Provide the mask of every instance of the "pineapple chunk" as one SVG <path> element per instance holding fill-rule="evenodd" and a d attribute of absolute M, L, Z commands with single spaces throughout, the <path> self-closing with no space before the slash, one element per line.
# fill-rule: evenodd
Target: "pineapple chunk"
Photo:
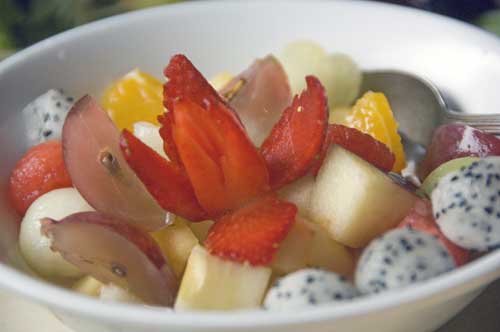
<path fill-rule="evenodd" d="M 101 289 L 103 285 L 101 282 L 90 276 L 85 276 L 77 281 L 72 287 L 72 289 L 79 293 L 93 297 L 98 297 L 100 293 Z"/>
<path fill-rule="evenodd" d="M 387 230 L 396 226 L 408 213 L 415 203 L 416 196 L 395 183 L 385 174 L 367 162 L 350 152 L 338 146 L 332 146 L 329 151 L 321 168 L 311 193 L 310 210 L 310 216 L 313 221 L 323 226 L 336 241 L 356 249 L 365 246 L 371 240 Z"/>
<path fill-rule="evenodd" d="M 298 270 L 307 266 L 309 255 L 309 250 L 312 245 L 313 239 L 315 235 L 315 231 L 308 225 L 304 219 L 298 217 L 292 228 L 284 240 L 280 245 L 280 247 L 273 261 L 272 266 L 273 272 L 278 275 L 284 275 Z"/>
<path fill-rule="evenodd" d="M 329 270 L 344 276 L 352 276 L 355 266 L 354 258 L 349 249 L 343 245 L 331 238 L 329 234 L 320 227 L 314 224 L 310 223 L 307 225 L 314 230 L 314 236 L 308 251 L 307 266 Z"/>
<path fill-rule="evenodd" d="M 290 202 L 295 204 L 297 206 L 299 214 L 307 219 L 309 212 L 310 196 L 315 180 L 312 175 L 307 175 L 283 187 L 279 192 L 279 196 L 283 199 Z"/>
<path fill-rule="evenodd" d="M 197 238 L 188 226 L 185 221 L 179 218 L 176 218 L 173 224 L 166 227 L 158 231 L 152 233 L 153 237 L 157 242 L 168 261 L 177 275 L 181 277 L 192 249 L 199 243 Z"/>
<path fill-rule="evenodd" d="M 204 242 L 208 234 L 208 232 L 211 227 L 214 223 L 212 220 L 205 220 L 207 221 L 195 222 L 189 222 L 188 225 L 192 231 L 198 239 L 200 243 Z"/>
<path fill-rule="evenodd" d="M 256 267 L 246 264 L 242 264 L 221 259 L 208 253 L 202 246 L 196 246 L 192 251 L 180 286 L 175 305 L 175 310 L 229 310 L 258 307 L 261 303 L 271 275 L 271 269 L 264 267 Z"/>

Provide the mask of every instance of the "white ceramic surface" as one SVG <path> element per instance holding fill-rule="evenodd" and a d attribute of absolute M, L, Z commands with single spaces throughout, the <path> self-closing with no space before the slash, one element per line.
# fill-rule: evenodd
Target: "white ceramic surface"
<path fill-rule="evenodd" d="M 0 169 L 0 194 L 4 195 L 6 179 L 11 168 L 25 147 L 19 110 L 31 99 L 52 87 L 64 87 L 76 97 L 88 92 L 97 96 L 106 84 L 134 67 L 139 67 L 158 76 L 172 54 L 179 52 L 186 53 L 208 77 L 221 70 L 239 72 L 255 58 L 280 49 L 287 42 L 298 39 L 314 39 L 331 50 L 349 53 L 364 68 L 392 68 L 415 72 L 435 82 L 465 110 L 476 113 L 500 111 L 500 99 L 496 96 L 500 83 L 500 43 L 497 38 L 470 26 L 445 18 L 399 7 L 358 1 L 304 1 L 212 2 L 186 3 L 142 11 L 101 21 L 62 34 L 38 44 L 0 63 L 0 151 L 2 158 Z M 481 289 L 500 276 L 500 250 L 462 268 L 414 287 L 333 307 L 329 306 L 293 313 L 271 313 L 259 311 L 230 313 L 189 313 L 175 314 L 164 309 L 102 303 L 47 284 L 0 264 L 0 287 L 45 304 L 77 332 L 225 331 L 393 331 L 420 332 L 433 330 L 457 313 L 479 293 Z M 5 261 L 15 253 L 16 229 L 12 214 L 4 200 L 0 200 L 0 260 Z"/>

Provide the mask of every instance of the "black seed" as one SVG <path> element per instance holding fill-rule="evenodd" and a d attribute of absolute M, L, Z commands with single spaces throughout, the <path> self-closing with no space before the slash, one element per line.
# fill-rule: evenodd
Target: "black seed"
<path fill-rule="evenodd" d="M 495 174 L 495 179 L 500 181 L 500 174 Z"/>
<path fill-rule="evenodd" d="M 383 262 L 388 265 L 392 265 L 393 262 L 391 258 L 389 257 L 384 257 Z"/>
<path fill-rule="evenodd" d="M 448 209 L 452 209 L 457 205 L 455 203 L 451 203 L 448 207 Z"/>
<path fill-rule="evenodd" d="M 61 102 L 59 101 L 56 102 L 56 107 L 59 108 L 61 107 Z"/>
<path fill-rule="evenodd" d="M 473 173 L 472 172 L 468 172 L 464 174 L 464 177 L 472 177 L 473 175 Z"/>
<path fill-rule="evenodd" d="M 469 212 L 472 208 L 472 206 L 468 206 L 465 208 L 465 212 Z"/>
<path fill-rule="evenodd" d="M 489 176 L 486 182 L 486 186 L 489 187 L 490 187 L 492 183 L 492 180 Z"/>
<path fill-rule="evenodd" d="M 435 219 L 439 219 L 440 215 L 439 211 L 438 213 L 437 211 L 435 214 Z"/>
<path fill-rule="evenodd" d="M 497 191 L 497 196 L 500 196 L 500 190 Z"/>
<path fill-rule="evenodd" d="M 47 122 L 50 118 L 50 114 L 46 113 L 45 113 L 43 117 L 43 122 Z"/>
<path fill-rule="evenodd" d="M 67 96 L 66 101 L 70 103 L 74 101 L 74 98 L 72 97 L 68 97 Z"/>
<path fill-rule="evenodd" d="M 483 175 L 481 174 L 477 174 L 473 177 L 477 180 L 484 178 L 483 177 Z"/>
<path fill-rule="evenodd" d="M 500 213 L 499 211 L 496 215 L 497 218 L 500 219 Z"/>
<path fill-rule="evenodd" d="M 53 118 L 54 122 L 59 122 L 60 120 L 60 119 L 59 115 L 55 114 Z"/>
<path fill-rule="evenodd" d="M 489 215 L 491 215 L 493 212 L 493 208 L 491 207 L 484 207 L 484 211 Z"/>
<path fill-rule="evenodd" d="M 474 229 L 475 228 L 478 226 L 478 223 L 476 222 L 472 222 L 471 225 Z"/>
<path fill-rule="evenodd" d="M 462 197 L 462 193 L 460 192 L 458 192 L 453 195 L 457 198 L 458 198 Z"/>
<path fill-rule="evenodd" d="M 479 196 L 478 195 L 477 193 L 473 193 L 471 196 L 471 198 L 475 199 Z"/>
<path fill-rule="evenodd" d="M 467 201 L 466 200 L 462 200 L 461 202 L 460 200 L 459 207 L 464 207 L 467 203 Z"/>
<path fill-rule="evenodd" d="M 412 273 L 410 276 L 410 280 L 413 282 L 415 282 L 417 280 L 417 276 L 416 273 Z"/>
<path fill-rule="evenodd" d="M 314 282 L 315 281 L 315 277 L 313 276 L 307 276 L 306 281 L 309 285 L 310 284 Z"/>
<path fill-rule="evenodd" d="M 427 267 L 425 263 L 421 262 L 417 263 L 417 267 L 416 265 L 417 270 L 419 270 L 423 271 L 427 269 Z"/>
<path fill-rule="evenodd" d="M 495 166 L 491 163 L 488 163 L 486 167 L 487 170 L 488 168 L 488 170 L 493 168 Z"/>
<path fill-rule="evenodd" d="M 280 278 L 279 280 L 278 278 L 274 283 L 273 287 L 279 287 L 281 282 Z"/>
<path fill-rule="evenodd" d="M 462 172 L 466 170 L 466 166 L 462 166 L 460 169 L 461 173 Z"/>
<path fill-rule="evenodd" d="M 425 245 L 425 241 L 421 238 L 417 238 L 416 243 L 418 245 L 423 246 Z"/>
<path fill-rule="evenodd" d="M 487 233 L 491 233 L 492 231 L 492 226 L 491 225 L 487 225 L 485 228 L 485 230 Z"/>
<path fill-rule="evenodd" d="M 380 275 L 385 276 L 387 273 L 385 269 L 381 269 L 383 270 L 380 270 Z"/>
<path fill-rule="evenodd" d="M 385 248 L 386 251 L 390 251 L 393 247 L 394 246 L 390 243 L 386 245 Z"/>
<path fill-rule="evenodd" d="M 491 195 L 489 199 L 491 203 L 497 202 L 496 201 L 497 197 L 495 195 Z"/>
<path fill-rule="evenodd" d="M 452 182 L 456 181 L 460 178 L 456 175 L 451 178 L 451 182 Z"/>
<path fill-rule="evenodd" d="M 286 298 L 290 298 L 292 294 L 290 293 L 292 292 L 289 291 L 285 292 L 285 296 Z"/>
<path fill-rule="evenodd" d="M 340 293 L 334 293 L 333 295 L 333 299 L 337 300 L 341 300 L 343 299 L 343 295 Z"/>
<path fill-rule="evenodd" d="M 339 280 L 343 282 L 347 281 L 347 278 L 346 277 L 341 275 L 341 276 L 338 277 Z"/>
<path fill-rule="evenodd" d="M 312 295 L 311 294 L 308 298 L 308 300 L 309 304 L 314 305 L 318 304 L 317 303 L 317 299 Z"/>
<path fill-rule="evenodd" d="M 446 214 L 447 211 L 444 207 L 441 211 L 441 214 L 444 214 L 442 215 Z"/>
<path fill-rule="evenodd" d="M 442 251 L 440 252 L 442 253 L 440 253 L 443 258 L 445 258 L 449 256 L 448 252 L 444 250 Z"/>
<path fill-rule="evenodd" d="M 478 165 L 479 167 L 479 163 L 476 161 L 474 161 L 469 167 L 469 169 L 473 169 L 477 167 Z"/>
<path fill-rule="evenodd" d="M 47 131 L 43 131 L 43 136 L 47 138 L 48 137 L 52 134 L 52 130 L 45 130 Z"/>
<path fill-rule="evenodd" d="M 484 239 L 486 243 L 489 243 L 491 240 L 492 239 L 488 236 L 487 235 Z"/>

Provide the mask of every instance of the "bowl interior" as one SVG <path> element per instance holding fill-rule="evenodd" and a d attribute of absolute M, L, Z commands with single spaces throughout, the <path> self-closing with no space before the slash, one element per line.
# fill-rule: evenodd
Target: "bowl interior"
<path fill-rule="evenodd" d="M 464 111 L 472 113 L 488 113 L 500 110 L 500 101 L 497 97 L 497 88 L 500 84 L 500 45 L 497 38 L 465 24 L 438 16 L 399 7 L 359 1 L 316 1 L 272 2 L 260 1 L 249 3 L 239 2 L 198 2 L 157 8 L 111 18 L 67 32 L 38 44 L 0 63 L 0 134 L 2 162 L 0 168 L 0 260 L 9 263 L 16 258 L 17 220 L 5 197 L 9 172 L 26 148 L 23 123 L 19 112 L 30 101 L 50 88 L 63 88 L 76 98 L 88 93 L 98 97 L 108 83 L 134 68 L 138 67 L 159 77 L 170 56 L 176 53 L 185 53 L 209 77 L 221 71 L 236 73 L 246 67 L 256 57 L 279 51 L 286 43 L 299 39 L 309 39 L 317 41 L 330 51 L 350 54 L 364 69 L 400 69 L 420 75 L 434 82 Z"/>

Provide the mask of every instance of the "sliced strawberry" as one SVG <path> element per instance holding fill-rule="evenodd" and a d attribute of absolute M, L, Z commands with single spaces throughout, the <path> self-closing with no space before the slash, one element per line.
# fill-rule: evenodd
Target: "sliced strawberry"
<path fill-rule="evenodd" d="M 457 266 L 465 265 L 471 259 L 469 251 L 456 245 L 445 237 L 445 236 L 438 227 L 434 219 L 432 211 L 432 206 L 430 201 L 425 199 L 419 199 L 411 211 L 400 224 L 398 227 L 410 227 L 437 237 L 448 250 L 454 258 Z"/>
<path fill-rule="evenodd" d="M 281 242 L 286 236 L 293 225 L 297 213 L 297 209 L 295 205 L 282 201 L 271 195 L 269 195 L 222 217 L 213 225 L 209 231 L 205 244 L 209 252 L 222 258 L 238 262 L 248 262 L 253 265 L 266 265 L 270 264 L 276 251 L 277 251 Z"/>
<path fill-rule="evenodd" d="M 261 151 L 267 163 L 270 175 L 271 188 L 277 189 L 306 174 L 320 151 L 324 141 L 328 124 L 328 109 L 325 91 L 319 80 L 313 76 L 306 76 L 307 89 L 299 96 L 295 96 L 291 105 L 284 112 L 278 123 L 274 126 L 270 134 L 262 145 Z"/>
<path fill-rule="evenodd" d="M 33 201 L 42 195 L 52 190 L 72 186 L 72 182 L 63 160 L 63 152 L 61 142 L 57 141 L 49 141 L 32 147 L 17 163 L 12 172 L 9 181 L 9 197 L 15 209 L 20 215 L 24 215 L 26 211 Z"/>
<path fill-rule="evenodd" d="M 173 137 L 181 159 L 201 206 L 212 216 L 217 216 L 229 210 L 237 208 L 249 200 L 269 190 L 268 179 L 268 174 L 265 162 L 232 114 L 231 110 L 222 103 L 211 104 L 205 108 L 189 100 L 180 99 L 174 103 L 173 112 L 175 123 L 173 130 Z"/>
<path fill-rule="evenodd" d="M 176 167 L 142 142 L 127 130 L 123 130 L 120 139 L 120 147 L 127 162 L 146 187 L 150 193 L 164 209 L 192 221 L 199 221 L 207 219 L 207 215 L 200 206 L 197 200 L 190 182 L 184 171 L 180 168 Z"/>
<path fill-rule="evenodd" d="M 385 144 L 375 139 L 371 136 L 356 129 L 336 124 L 330 124 L 328 128 L 328 133 L 323 146 L 319 157 L 312 168 L 312 172 L 316 175 L 320 168 L 328 150 L 331 144 L 337 144 L 357 155 L 378 168 L 385 172 L 390 172 L 395 161 L 395 157 Z"/>
<path fill-rule="evenodd" d="M 168 111 L 157 118 L 161 125 L 159 132 L 163 140 L 163 147 L 166 154 L 171 162 L 175 165 L 182 168 L 182 162 L 179 155 L 177 148 L 173 139 L 172 129 L 173 127 L 173 117 L 172 112 Z"/>

